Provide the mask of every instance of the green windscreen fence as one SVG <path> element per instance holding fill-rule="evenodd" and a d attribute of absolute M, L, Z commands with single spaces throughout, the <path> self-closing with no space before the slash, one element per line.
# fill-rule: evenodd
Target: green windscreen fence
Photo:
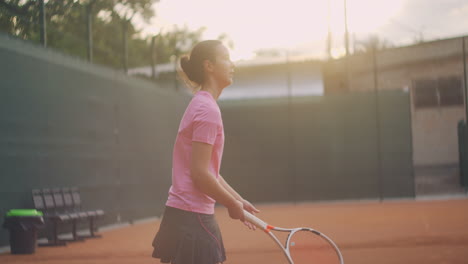
<path fill-rule="evenodd" d="M 411 127 L 409 97 L 407 93 L 395 91 L 377 93 L 360 93 L 320 97 L 264 99 L 225 102 L 221 104 L 225 124 L 226 142 L 222 170 L 223 176 L 240 192 L 253 201 L 303 201 L 357 199 L 383 199 L 414 196 L 414 181 L 412 159 Z"/>
<path fill-rule="evenodd" d="M 171 179 L 172 150 L 179 122 L 190 99 L 186 93 L 176 89 L 127 77 L 120 73 L 63 56 L 52 51 L 0 36 L 0 215 L 5 215 L 10 209 L 33 208 L 31 189 L 66 187 L 78 187 L 81 192 L 84 209 L 104 209 L 107 215 L 97 223 L 102 225 L 160 215 L 163 209 Z M 321 97 L 305 97 L 220 101 L 226 137 L 221 174 L 246 198 L 256 202 L 282 202 L 407 197 L 414 196 L 414 182 L 412 168 L 410 112 L 408 94 L 403 92 L 371 92 Z M 8 231 L 0 228 L 0 246 L 8 245 Z"/>
<path fill-rule="evenodd" d="M 126 77 L 123 73 L 116 72 L 67 57 L 45 49 L 20 41 L 8 39 L 2 36 L 0 40 L 0 84 L 1 88 L 0 103 L 0 211 L 1 219 L 8 210 L 16 208 L 33 208 L 31 190 L 45 188 L 78 187 L 81 192 L 84 209 L 103 209 L 107 215 L 97 223 L 102 225 L 160 215 L 164 205 L 171 179 L 172 148 L 180 119 L 190 98 L 186 93 L 178 93 L 166 90 L 152 83 Z M 8 231 L 0 228 L 0 246 L 8 243 Z"/>

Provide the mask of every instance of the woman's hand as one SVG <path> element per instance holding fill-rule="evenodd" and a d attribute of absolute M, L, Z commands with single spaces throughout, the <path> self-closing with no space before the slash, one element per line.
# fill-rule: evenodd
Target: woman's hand
<path fill-rule="evenodd" d="M 259 213 L 261 211 L 259 210 L 255 207 L 248 201 L 243 199 L 242 201 L 241 201 L 243 205 L 243 209 L 253 214 L 255 213 Z"/>
<path fill-rule="evenodd" d="M 243 209 L 253 214 L 255 213 L 259 213 L 260 211 L 249 202 L 249 201 L 242 199 Z M 251 223 L 247 221 L 243 221 L 241 220 L 248 228 L 252 230 L 256 230 L 256 226 Z"/>
<path fill-rule="evenodd" d="M 238 219 L 245 222 L 244 215 L 243 203 L 237 200 L 231 204 L 231 205 L 227 207 L 229 215 L 232 219 Z"/>

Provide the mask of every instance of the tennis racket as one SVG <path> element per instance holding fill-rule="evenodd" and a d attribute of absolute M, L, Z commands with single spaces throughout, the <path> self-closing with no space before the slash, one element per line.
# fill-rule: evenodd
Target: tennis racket
<path fill-rule="evenodd" d="M 276 243 L 280 247 L 290 264 L 310 264 L 314 263 L 321 264 L 342 264 L 344 263 L 342 255 L 336 244 L 332 240 L 322 233 L 314 229 L 302 227 L 298 228 L 280 228 L 269 225 L 260 219 L 248 212 L 244 211 L 245 220 L 253 224 L 267 233 Z M 273 233 L 272 231 L 283 232 L 288 233 L 284 246 L 280 241 Z"/>

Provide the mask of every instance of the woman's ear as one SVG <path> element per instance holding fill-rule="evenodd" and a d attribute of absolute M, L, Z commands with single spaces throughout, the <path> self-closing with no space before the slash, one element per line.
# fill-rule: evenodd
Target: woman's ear
<path fill-rule="evenodd" d="M 214 67 L 213 63 L 209 60 L 207 59 L 203 61 L 203 65 L 205 72 L 213 72 L 214 68 Z"/>

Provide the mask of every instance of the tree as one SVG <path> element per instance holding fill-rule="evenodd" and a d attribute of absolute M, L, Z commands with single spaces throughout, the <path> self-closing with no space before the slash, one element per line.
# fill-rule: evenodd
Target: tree
<path fill-rule="evenodd" d="M 34 40 L 38 40 L 39 36 L 35 29 L 38 23 L 38 16 L 37 5 L 36 1 L 9 0 L 0 1 L 0 30 L 9 34 L 17 36 L 24 39 Z"/>
<path fill-rule="evenodd" d="M 111 21 L 117 24 L 120 24 L 121 30 L 121 50 L 120 54 L 121 56 L 122 66 L 125 72 L 127 72 L 129 65 L 129 39 L 137 32 L 133 26 L 132 21 L 133 18 L 138 15 L 146 22 L 155 14 L 151 7 L 153 3 L 157 2 L 157 0 L 105 0 L 100 2 L 101 6 L 101 10 L 106 10 L 110 12 L 112 19 Z M 137 43 L 141 44 L 141 40 L 139 43 L 137 40 Z"/>
<path fill-rule="evenodd" d="M 155 51 L 157 59 L 157 64 L 167 63 L 173 60 L 179 56 L 190 51 L 191 47 L 196 43 L 200 41 L 205 28 L 200 28 L 194 31 L 190 31 L 186 26 L 181 28 L 176 26 L 173 30 L 162 33 L 157 36 L 155 42 Z"/>
<path fill-rule="evenodd" d="M 228 48 L 233 49 L 234 47 L 234 41 L 230 38 L 228 34 L 224 33 L 220 34 L 222 35 L 219 35 L 217 39 L 224 43 Z"/>
<path fill-rule="evenodd" d="M 193 45 L 201 40 L 204 28 L 192 31 L 186 27 L 178 27 L 160 34 L 155 39 L 154 51 L 151 50 L 151 40 L 140 35 L 134 24 L 134 18 L 139 17 L 147 23 L 155 14 L 152 5 L 160 0 L 49 0 L 46 4 L 46 17 L 48 46 L 65 53 L 85 59 L 87 58 L 88 40 L 87 26 L 88 12 L 92 20 L 92 26 L 93 62 L 117 69 L 145 66 L 151 64 L 151 53 L 156 54 L 157 63 L 166 63 L 189 51 Z M 0 30 L 23 39 L 39 42 L 39 6 L 37 0 L 0 0 Z M 229 42 L 228 36 L 224 34 L 219 39 Z M 125 57 L 124 47 L 127 47 L 128 61 Z M 232 41 L 228 45 L 233 46 Z"/>
<path fill-rule="evenodd" d="M 159 0 L 49 0 L 46 4 L 46 17 L 48 46 L 72 55 L 85 58 L 87 49 L 86 6 L 92 5 L 91 14 L 95 23 L 93 27 L 95 39 L 96 61 L 115 68 L 121 68 L 122 42 L 118 36 L 122 36 L 122 20 L 128 23 L 126 28 L 129 39 L 133 40 L 138 33 L 131 21 L 133 17 L 139 16 L 147 22 L 154 14 L 151 5 Z M 2 0 L 0 4 L 0 30 L 23 39 L 39 42 L 39 16 L 40 8 L 37 0 Z M 133 41 L 141 46 L 142 40 Z M 144 58 L 144 55 L 135 57 Z M 107 12 L 111 16 L 106 16 Z"/>

